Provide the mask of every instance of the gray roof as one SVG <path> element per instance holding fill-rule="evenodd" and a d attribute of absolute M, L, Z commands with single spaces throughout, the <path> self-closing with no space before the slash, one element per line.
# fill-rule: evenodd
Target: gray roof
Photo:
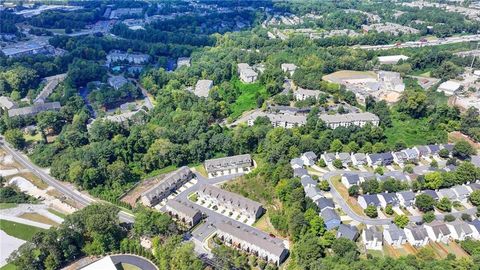
<path fill-rule="evenodd" d="M 333 153 L 325 153 L 324 156 L 327 162 L 330 162 L 336 159 L 336 155 Z"/>
<path fill-rule="evenodd" d="M 300 158 L 295 158 L 291 160 L 290 163 L 291 165 L 295 165 L 302 166 L 304 165 L 304 161 Z"/>
<path fill-rule="evenodd" d="M 195 87 L 194 91 L 195 95 L 196 95 L 200 97 L 208 97 L 209 93 L 209 91 L 212 87 L 213 85 L 213 81 L 211 80 L 198 80 Z"/>
<path fill-rule="evenodd" d="M 363 113 L 358 113 L 338 114 L 332 115 L 324 114 L 320 115 L 319 118 L 326 123 L 350 122 L 361 121 L 379 121 L 379 117 L 374 114 L 367 112 Z"/>
<path fill-rule="evenodd" d="M 411 231 L 412 235 L 415 240 L 423 240 L 426 238 L 428 238 L 428 234 L 424 226 L 412 225 L 410 225 L 405 228 L 408 229 Z"/>
<path fill-rule="evenodd" d="M 333 220 L 341 220 L 339 216 L 334 209 L 330 208 L 326 208 L 322 210 L 320 214 L 324 221 L 327 222 Z"/>
<path fill-rule="evenodd" d="M 452 187 L 452 189 L 458 196 L 459 197 L 465 197 L 469 195 L 470 193 L 470 191 L 466 188 L 468 187 L 461 185 L 457 185 L 459 186 Z"/>
<path fill-rule="evenodd" d="M 427 145 L 428 149 L 429 147 L 430 152 L 434 154 L 440 151 L 440 146 L 438 145 Z"/>
<path fill-rule="evenodd" d="M 316 186 L 317 184 L 317 182 L 316 181 L 312 179 L 312 177 L 308 175 L 303 175 L 305 176 L 301 177 L 301 183 L 303 187 L 312 186 Z"/>
<path fill-rule="evenodd" d="M 120 75 L 118 76 L 113 76 L 109 78 L 108 77 L 108 82 L 110 86 L 115 87 L 113 88 L 117 89 L 128 83 L 128 80 L 124 77 Z"/>
<path fill-rule="evenodd" d="M 431 227 L 436 237 L 438 237 L 441 235 L 446 236 L 451 234 L 450 230 L 448 228 L 444 222 L 436 220 L 435 220 L 430 223 L 425 225 L 426 226 Z"/>
<path fill-rule="evenodd" d="M 454 191 L 449 188 L 443 188 L 445 189 L 440 189 L 438 192 L 439 197 L 444 198 L 442 197 L 446 197 L 450 199 L 451 200 L 457 199 L 457 196 Z"/>
<path fill-rule="evenodd" d="M 359 174 L 348 173 L 346 173 L 342 176 L 344 176 L 349 184 L 354 185 L 358 185 L 360 181 L 360 179 L 358 175 Z"/>
<path fill-rule="evenodd" d="M 441 145 L 442 150 L 443 149 L 446 149 L 450 152 L 453 150 L 454 146 L 453 144 L 445 144 Z"/>
<path fill-rule="evenodd" d="M 8 115 L 9 117 L 20 116 L 32 116 L 44 111 L 53 110 L 58 110 L 62 107 L 61 106 L 59 102 L 51 102 L 47 103 L 38 103 L 31 105 L 33 106 L 19 108 L 15 108 L 8 110 Z"/>
<path fill-rule="evenodd" d="M 378 195 L 383 197 L 387 204 L 395 205 L 398 204 L 398 198 L 395 193 L 380 193 Z"/>
<path fill-rule="evenodd" d="M 480 190 L 480 183 L 473 183 L 466 185 L 466 186 L 470 187 L 473 191 L 478 190 Z"/>
<path fill-rule="evenodd" d="M 304 175 L 307 175 L 308 173 L 308 171 L 304 168 L 297 168 L 295 169 L 294 170 L 294 177 L 300 177 Z"/>
<path fill-rule="evenodd" d="M 357 161 L 365 161 L 366 159 L 366 155 L 363 153 L 355 153 L 354 156 Z"/>
<path fill-rule="evenodd" d="M 163 180 L 152 187 L 143 193 L 142 192 L 142 196 L 144 196 L 151 200 L 159 194 L 169 190 L 179 182 L 189 177 L 192 173 L 190 169 L 186 166 L 184 166 L 179 169 L 166 176 Z"/>
<path fill-rule="evenodd" d="M 426 194 L 432 197 L 433 199 L 438 200 L 439 197 L 436 191 L 432 190 L 423 190 L 422 193 L 425 194 Z"/>
<path fill-rule="evenodd" d="M 338 158 L 343 162 L 347 162 L 351 161 L 351 155 L 348 153 L 338 153 Z"/>
<path fill-rule="evenodd" d="M 367 241 L 372 241 L 376 239 L 379 241 L 383 241 L 383 235 L 382 233 L 377 227 L 373 226 L 374 227 L 366 228 L 365 231 L 365 237 Z"/>
<path fill-rule="evenodd" d="M 476 156 L 471 156 L 471 158 L 470 162 L 476 166 L 476 167 L 480 167 L 480 155 L 474 155 Z"/>
<path fill-rule="evenodd" d="M 187 202 L 174 199 L 167 201 L 166 206 L 170 207 L 176 211 L 182 214 L 191 218 L 193 218 L 197 215 L 202 213 L 191 204 Z"/>
<path fill-rule="evenodd" d="M 387 153 L 368 154 L 373 163 L 374 161 L 374 163 L 378 161 L 384 162 L 385 161 L 389 161 L 393 160 L 393 155 L 389 152 Z"/>
<path fill-rule="evenodd" d="M 199 193 L 216 199 L 221 202 L 230 204 L 235 206 L 236 208 L 244 210 L 251 213 L 256 213 L 263 208 L 261 204 L 257 202 L 244 197 L 235 193 L 230 192 L 219 188 L 212 185 L 204 185 L 199 188 Z"/>
<path fill-rule="evenodd" d="M 420 153 L 422 155 L 428 155 L 430 152 L 429 148 L 425 146 L 416 146 L 416 148 Z"/>
<path fill-rule="evenodd" d="M 399 228 L 394 224 L 391 224 L 384 230 L 389 233 L 391 238 L 393 241 L 397 241 L 400 239 L 405 239 L 406 237 L 404 230 L 403 230 Z"/>
<path fill-rule="evenodd" d="M 407 156 L 409 158 L 414 158 L 418 157 L 418 153 L 413 149 L 409 148 L 408 149 L 404 149 L 403 151 Z"/>
<path fill-rule="evenodd" d="M 406 153 L 402 151 L 397 151 L 399 152 L 394 152 L 393 155 L 399 159 L 404 160 L 402 159 L 406 159 L 408 158 Z"/>
<path fill-rule="evenodd" d="M 377 175 L 376 177 L 380 180 L 386 180 L 389 178 L 393 178 L 397 180 L 406 181 L 409 179 L 407 175 L 404 173 L 400 171 L 387 171 L 382 175 Z"/>
<path fill-rule="evenodd" d="M 474 233 L 473 232 L 473 231 L 469 224 L 463 221 L 459 220 L 455 220 L 455 221 L 448 223 L 453 226 L 454 230 L 456 231 L 458 235 L 461 235 L 463 231 L 466 235 Z"/>
<path fill-rule="evenodd" d="M 312 151 L 307 151 L 309 152 L 306 152 L 302 155 L 304 156 L 308 159 L 311 160 L 315 160 L 317 159 L 317 155 Z"/>
<path fill-rule="evenodd" d="M 469 224 L 474 226 L 476 230 L 480 233 L 480 219 L 476 219 L 471 222 Z"/>
<path fill-rule="evenodd" d="M 366 195 L 361 195 L 358 197 L 363 197 L 367 205 L 380 206 L 380 202 L 376 194 L 364 194 Z"/>
<path fill-rule="evenodd" d="M 220 222 L 216 225 L 217 229 L 227 234 L 256 246 L 263 250 L 265 250 L 274 255 L 278 257 L 282 257 L 283 252 L 288 252 L 284 245 L 282 240 L 271 236 L 255 228 L 251 227 L 238 223 L 233 224 L 232 222 Z"/>
<path fill-rule="evenodd" d="M 397 197 L 402 197 L 404 201 L 409 202 L 413 202 L 415 199 L 415 193 L 411 191 L 404 191 L 400 192 L 397 192 Z"/>
<path fill-rule="evenodd" d="M 323 197 L 318 199 L 315 202 L 320 209 L 322 210 L 326 208 L 335 208 L 335 206 L 333 200 L 328 198 Z"/>
<path fill-rule="evenodd" d="M 312 199 L 317 196 L 322 196 L 322 192 L 317 187 L 313 187 L 312 186 L 305 188 L 305 192 L 307 197 Z"/>
<path fill-rule="evenodd" d="M 251 154 L 242 154 L 244 155 L 239 155 L 221 158 L 220 158 L 205 160 L 205 167 L 208 172 L 220 171 L 225 170 L 237 168 L 241 168 L 248 167 L 252 166 L 252 159 L 250 155 Z"/>
<path fill-rule="evenodd" d="M 354 226 L 344 224 L 340 224 L 340 225 L 337 231 L 337 238 L 343 237 L 349 239 L 353 241 L 355 241 L 358 236 L 359 233 L 357 228 Z"/>

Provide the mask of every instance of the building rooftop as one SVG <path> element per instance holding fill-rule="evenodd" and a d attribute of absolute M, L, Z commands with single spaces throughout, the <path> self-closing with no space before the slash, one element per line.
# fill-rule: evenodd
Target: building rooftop
<path fill-rule="evenodd" d="M 320 214 L 324 221 L 327 222 L 331 220 L 340 220 L 340 218 L 339 216 L 334 209 L 330 208 L 324 208 L 321 212 Z"/>
<path fill-rule="evenodd" d="M 145 196 L 147 199 L 151 200 L 159 194 L 171 189 L 171 187 L 176 185 L 175 184 L 180 180 L 185 178 L 192 173 L 190 169 L 186 166 L 184 166 L 179 169 L 173 172 L 168 175 L 160 182 L 156 184 L 152 187 L 143 193 L 142 196 Z"/>
<path fill-rule="evenodd" d="M 193 217 L 200 213 L 201 212 L 197 209 L 191 204 L 190 203 L 174 199 L 167 201 L 166 206 L 176 210 L 176 211 L 181 213 L 189 217 Z"/>
<path fill-rule="evenodd" d="M 377 240 L 378 241 L 383 241 L 383 235 L 381 231 L 375 226 L 371 226 L 373 227 L 367 228 L 365 230 L 365 239 L 368 241 L 374 241 L 376 238 Z"/>
<path fill-rule="evenodd" d="M 367 205 L 380 206 L 380 202 L 376 194 L 363 194 L 365 195 L 360 195 L 359 198 L 362 197 L 365 201 Z"/>
<path fill-rule="evenodd" d="M 358 236 L 359 233 L 357 228 L 354 226 L 344 224 L 340 224 L 337 231 L 337 238 L 343 237 L 349 239 L 353 241 L 355 241 Z"/>
<path fill-rule="evenodd" d="M 208 97 L 209 91 L 212 87 L 213 85 L 213 81 L 211 80 L 198 80 L 196 84 L 194 92 L 195 94 L 196 95 L 200 97 Z"/>
<path fill-rule="evenodd" d="M 44 111 L 53 110 L 58 110 L 62 107 L 61 106 L 59 102 L 51 102 L 47 103 L 37 103 L 30 106 L 29 107 L 15 108 L 8 110 L 8 115 L 9 117 L 20 116 L 32 116 Z"/>
<path fill-rule="evenodd" d="M 426 238 L 428 238 L 428 234 L 424 226 L 414 225 L 410 225 L 406 227 L 406 229 L 410 230 L 414 239 L 423 241 Z"/>
<path fill-rule="evenodd" d="M 438 237 L 442 235 L 445 236 L 452 234 L 444 222 L 436 220 L 435 220 L 430 223 L 424 225 L 428 227 L 431 227 L 436 237 Z"/>
<path fill-rule="evenodd" d="M 341 114 L 337 114 L 333 115 L 323 114 L 319 116 L 321 120 L 327 123 L 347 122 L 364 121 L 379 121 L 379 117 L 374 114 L 367 112 L 365 113 L 355 113 Z"/>
<path fill-rule="evenodd" d="M 255 213 L 262 208 L 262 204 L 252 200 L 244 197 L 238 194 L 227 191 L 219 188 L 212 185 L 204 185 L 199 188 L 199 192 L 209 196 L 216 199 L 220 201 L 229 203 L 240 209 L 243 209 L 249 212 Z"/>
<path fill-rule="evenodd" d="M 220 222 L 216 225 L 217 229 L 227 234 L 256 246 L 280 258 L 286 250 L 282 240 L 272 237 L 265 233 L 257 229 L 236 223 L 234 224 L 231 222 Z"/>
<path fill-rule="evenodd" d="M 395 241 L 402 239 L 405 239 L 406 237 L 404 230 L 403 230 L 399 228 L 394 224 L 390 224 L 386 229 L 385 227 L 385 232 L 387 232 L 389 233 L 392 240 Z"/>
<path fill-rule="evenodd" d="M 244 155 L 239 155 L 227 157 L 213 159 L 205 160 L 205 167 L 207 171 L 211 171 L 224 170 L 242 167 L 248 167 L 252 166 L 252 159 L 250 154 L 242 154 Z"/>

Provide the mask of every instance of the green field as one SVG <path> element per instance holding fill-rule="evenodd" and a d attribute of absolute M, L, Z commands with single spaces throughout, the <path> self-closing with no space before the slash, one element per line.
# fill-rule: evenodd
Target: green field
<path fill-rule="evenodd" d="M 65 217 L 66 219 L 67 214 L 65 214 L 54 209 L 48 208 L 47 210 L 51 213 L 55 215 L 64 219 Z"/>
<path fill-rule="evenodd" d="M 428 126 L 427 119 L 421 119 L 423 120 L 413 119 L 401 120 L 393 118 L 392 121 L 393 126 L 385 129 L 385 134 L 387 138 L 387 145 L 390 147 L 394 146 L 396 142 L 401 141 L 406 142 L 407 146 L 422 145 L 428 144 L 426 139 L 430 136 L 431 131 Z"/>
<path fill-rule="evenodd" d="M 0 203 L 0 209 L 7 209 L 16 207 L 18 205 L 15 203 Z"/>
<path fill-rule="evenodd" d="M 36 227 L 18 223 L 10 221 L 0 219 L 0 229 L 2 230 L 9 235 L 29 242 L 35 233 L 45 231 L 47 230 L 39 228 Z"/>
<path fill-rule="evenodd" d="M 268 96 L 265 87 L 259 83 L 245 84 L 237 79 L 233 81 L 234 87 L 240 90 L 241 93 L 233 104 L 231 104 L 231 113 L 229 117 L 233 120 L 241 116 L 243 112 L 257 108 L 257 97 L 262 96 L 266 99 Z"/>
<path fill-rule="evenodd" d="M 15 265 L 8 263 L 10 264 L 7 264 L 0 268 L 0 270 L 15 270 L 17 269 Z"/>

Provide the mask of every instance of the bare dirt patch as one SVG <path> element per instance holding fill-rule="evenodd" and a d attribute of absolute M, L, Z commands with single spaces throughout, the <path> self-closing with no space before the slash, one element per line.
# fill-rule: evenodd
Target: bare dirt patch
<path fill-rule="evenodd" d="M 136 186 L 125 195 L 120 200 L 129 204 L 133 207 L 135 207 L 137 201 L 140 197 L 142 193 L 153 187 L 156 184 L 162 181 L 164 178 L 166 174 L 162 174 L 162 175 L 146 179 L 137 184 Z"/>
<path fill-rule="evenodd" d="M 460 132 L 456 131 L 452 132 L 451 131 L 448 135 L 448 140 L 451 142 L 456 142 L 462 140 L 464 140 L 471 144 L 472 146 L 473 147 L 478 150 L 480 149 L 480 143 L 475 142 L 475 141 L 468 136 Z"/>

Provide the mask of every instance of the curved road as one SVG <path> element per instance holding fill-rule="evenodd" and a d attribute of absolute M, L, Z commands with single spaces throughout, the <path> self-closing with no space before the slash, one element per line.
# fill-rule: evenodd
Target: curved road
<path fill-rule="evenodd" d="M 138 255 L 124 254 L 121 254 L 117 255 L 110 255 L 110 257 L 115 265 L 119 263 L 124 263 L 128 264 L 133 265 L 143 270 L 158 270 L 158 268 L 149 260 L 143 257 L 137 256 Z"/>
<path fill-rule="evenodd" d="M 333 184 L 331 180 L 333 176 L 341 175 L 344 173 L 352 173 L 352 171 L 339 170 L 337 171 L 330 171 L 325 173 L 317 172 L 312 174 L 319 176 L 328 181 L 331 188 L 331 192 L 333 199 L 349 217 L 358 222 L 363 223 L 367 225 L 387 225 L 392 223 L 393 219 L 391 218 L 378 219 L 374 219 L 359 215 L 354 212 L 338 191 Z M 452 215 L 459 219 L 463 213 L 471 215 L 475 215 L 477 210 L 475 207 L 459 211 L 445 214 L 441 214 L 435 215 L 437 220 L 443 220 L 446 215 Z M 422 216 L 409 216 L 410 222 L 421 222 L 423 218 Z M 368 175 L 373 173 L 367 172 L 354 172 L 360 175 Z M 312 166 L 312 168 L 318 171 L 315 167 L 317 166 Z"/>
<path fill-rule="evenodd" d="M 54 178 L 32 163 L 28 158 L 18 151 L 14 149 L 5 142 L 3 137 L 0 137 L 0 142 L 1 148 L 5 150 L 9 154 L 13 156 L 13 158 L 23 166 L 28 169 L 34 174 L 49 185 L 53 187 L 63 194 L 76 202 L 82 206 L 86 206 L 95 202 L 95 200 L 81 193 L 59 181 Z M 134 216 L 128 213 L 121 211 L 119 215 L 120 220 L 124 222 L 133 223 L 134 221 Z"/>

